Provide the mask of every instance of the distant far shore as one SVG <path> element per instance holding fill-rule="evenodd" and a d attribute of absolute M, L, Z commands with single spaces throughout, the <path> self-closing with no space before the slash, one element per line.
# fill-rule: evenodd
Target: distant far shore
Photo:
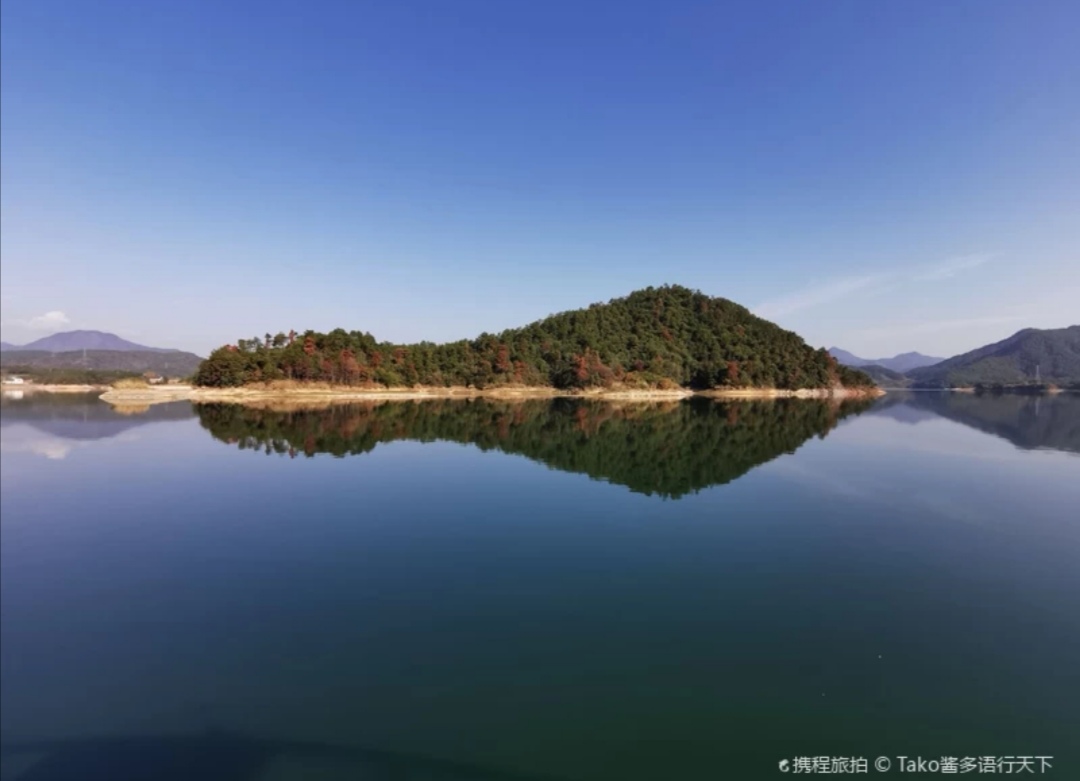
<path fill-rule="evenodd" d="M 858 388 L 810 389 L 796 391 L 772 389 L 721 389 L 702 391 L 683 389 L 593 389 L 581 391 L 567 391 L 546 387 L 502 387 L 482 390 L 462 387 L 392 388 L 362 388 L 316 384 L 309 386 L 294 383 L 284 386 L 268 386 L 258 385 L 235 388 L 210 388 L 179 385 L 138 388 L 110 388 L 101 395 L 102 400 L 112 404 L 148 404 L 187 400 L 197 402 L 226 402 L 239 403 L 268 400 L 309 400 L 316 401 L 460 399 L 481 398 L 511 399 L 554 398 L 560 397 L 606 400 L 678 400 L 694 396 L 741 399 L 796 398 L 873 398 L 884 394 L 883 390 Z"/>
<path fill-rule="evenodd" d="M 771 398 L 874 398 L 885 395 L 886 391 L 880 388 L 837 388 L 788 390 L 764 388 L 738 389 L 719 389 L 694 391 L 690 394 L 712 398 L 754 399 Z"/>
<path fill-rule="evenodd" d="M 1052 395 L 1080 392 L 1080 388 L 1060 387 L 1061 386 L 1035 387 L 1024 385 L 979 388 L 973 387 L 938 388 L 906 387 L 883 387 L 882 391 L 890 393 L 959 393 L 977 395 Z"/>
<path fill-rule="evenodd" d="M 60 393 L 86 393 L 112 390 L 111 386 L 102 384 L 37 384 L 33 383 L 5 384 L 1 387 L 4 393 L 32 393 L 37 392 Z"/>

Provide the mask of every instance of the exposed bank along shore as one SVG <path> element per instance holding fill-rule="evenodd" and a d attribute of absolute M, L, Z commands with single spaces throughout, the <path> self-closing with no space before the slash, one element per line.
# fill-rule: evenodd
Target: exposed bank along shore
<path fill-rule="evenodd" d="M 523 399 L 564 397 L 603 400 L 632 400 L 651 401 L 676 400 L 697 396 L 738 399 L 801 398 L 872 398 L 885 394 L 881 389 L 839 388 L 790 391 L 773 389 L 731 389 L 700 391 L 681 389 L 602 389 L 570 392 L 546 387 L 506 387 L 482 390 L 461 387 L 441 388 L 355 388 L 321 385 L 309 387 L 294 384 L 287 387 L 254 385 L 237 388 L 210 388 L 186 386 L 157 386 L 140 389 L 109 389 L 100 396 L 102 400 L 115 405 L 150 404 L 177 401 L 240 403 L 271 400 L 320 401 L 408 400 L 489 398 L 498 399 Z"/>

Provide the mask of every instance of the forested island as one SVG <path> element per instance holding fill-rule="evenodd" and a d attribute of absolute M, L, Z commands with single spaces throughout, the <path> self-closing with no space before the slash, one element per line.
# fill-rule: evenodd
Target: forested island
<path fill-rule="evenodd" d="M 592 389 L 773 389 L 793 391 L 815 389 L 875 389 L 874 381 L 862 372 L 839 364 L 826 350 L 809 347 L 801 337 L 751 313 L 741 305 L 679 286 L 642 289 L 622 298 L 555 315 L 520 328 L 449 343 L 396 344 L 378 341 L 369 332 L 337 330 L 327 333 L 291 331 L 244 340 L 216 349 L 199 367 L 193 379 L 196 386 L 227 388 L 278 381 L 364 387 L 460 387 L 483 390 L 511 387 L 551 388 L 568 391 Z"/>

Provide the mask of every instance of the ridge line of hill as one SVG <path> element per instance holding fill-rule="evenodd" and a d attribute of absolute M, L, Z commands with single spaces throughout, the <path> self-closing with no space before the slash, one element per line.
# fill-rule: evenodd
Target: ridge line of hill
<path fill-rule="evenodd" d="M 196 373 L 195 384 L 213 387 L 236 387 L 252 383 L 282 380 L 350 385 L 460 387 L 480 389 L 508 386 L 566 389 L 607 388 L 711 389 L 768 388 L 793 391 L 839 387 L 872 388 L 874 383 L 865 374 L 841 365 L 823 349 L 813 349 L 800 336 L 754 314 L 739 304 L 676 285 L 638 290 L 624 297 L 552 315 L 519 328 L 450 343 L 395 344 L 376 340 L 370 333 L 340 329 L 326 333 L 293 331 L 223 346 L 212 352 Z"/>

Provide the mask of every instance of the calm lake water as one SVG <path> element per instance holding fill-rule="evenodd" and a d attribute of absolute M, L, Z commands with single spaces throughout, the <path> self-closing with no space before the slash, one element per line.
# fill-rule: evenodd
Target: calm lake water
<path fill-rule="evenodd" d="M 821 402 L 602 404 L 568 401 L 387 403 L 292 413 L 184 403 L 117 411 L 91 397 L 31 395 L 3 400 L 0 511 L 0 720 L 4 779 L 122 778 L 647 780 L 781 778 L 778 762 L 800 756 L 1053 756 L 1051 778 L 1080 779 L 1080 396 L 1030 397 L 921 393 L 835 409 Z"/>

